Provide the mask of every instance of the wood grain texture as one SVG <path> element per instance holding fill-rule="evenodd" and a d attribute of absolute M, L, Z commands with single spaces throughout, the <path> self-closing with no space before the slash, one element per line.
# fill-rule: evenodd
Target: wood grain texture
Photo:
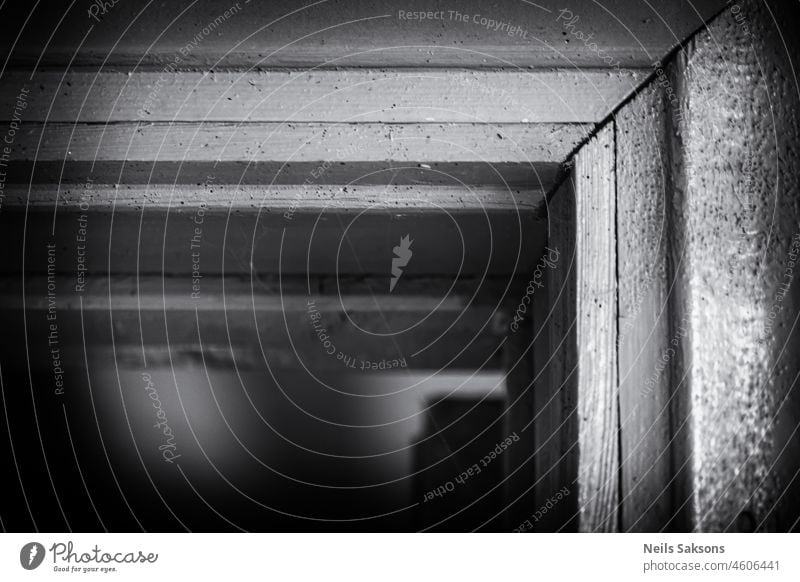
<path fill-rule="evenodd" d="M 670 239 L 670 222 L 666 214 L 669 165 L 666 111 L 663 89 L 654 82 L 616 115 L 617 147 L 617 202 L 618 224 L 617 256 L 619 307 L 619 358 L 620 392 L 622 531 L 658 532 L 667 527 L 675 509 L 671 490 L 670 419 L 671 371 L 675 362 L 676 347 L 681 338 L 671 336 L 667 252 Z"/>
<path fill-rule="evenodd" d="M 329 0 L 301 4 L 291 0 L 210 2 L 194 3 L 183 1 L 155 5 L 139 0 L 118 3 L 95 20 L 87 14 L 87 6 L 72 6 L 67 0 L 52 0 L 45 11 L 40 6 L 26 23 L 29 10 L 9 10 L 0 23 L 3 52 L 11 55 L 11 62 L 49 66 L 56 64 L 161 67 L 180 59 L 180 65 L 187 68 L 264 67 L 410 67 L 423 65 L 433 67 L 580 67 L 613 69 L 614 65 L 648 67 L 655 59 L 660 58 L 724 5 L 724 0 L 670 0 L 655 6 L 628 0 L 612 0 L 601 5 L 574 0 L 539 0 L 534 3 L 497 3 L 489 5 L 471 0 L 454 5 L 439 1 L 411 0 L 401 5 L 389 0 L 365 3 L 346 0 Z M 589 50 L 577 38 L 565 43 L 564 15 L 558 19 L 563 8 L 580 18 L 576 28 L 604 50 Z M 439 11 L 441 19 L 412 19 L 402 13 Z M 466 22 L 451 15 L 456 10 L 467 16 Z M 506 27 L 498 30 L 488 26 L 490 20 Z"/>
<path fill-rule="evenodd" d="M 24 115 L 26 122 L 82 122 L 103 123 L 141 120 L 148 122 L 242 122 L 411 123 L 438 122 L 482 123 L 591 123 L 600 121 L 649 74 L 647 70 L 560 70 L 556 71 L 427 69 L 390 70 L 275 70 L 199 72 L 183 71 L 138 71 L 133 73 L 92 71 L 38 72 L 7 71 L 0 92 L 0 115 L 10 115 L 20 87 L 31 87 Z"/>
<path fill-rule="evenodd" d="M 582 124 L 378 124 L 293 124 L 267 123 L 227 124 L 213 123 L 145 124 L 123 123 L 106 125 L 84 124 L 25 125 L 17 134 L 8 171 L 8 182 L 41 183 L 83 182 L 89 175 L 96 183 L 201 183 L 211 179 L 218 183 L 292 184 L 347 183 L 354 181 L 370 183 L 514 184 L 547 192 L 559 175 L 560 165 L 591 128 Z"/>
<path fill-rule="evenodd" d="M 535 432 L 536 456 L 535 507 L 537 511 L 548 508 L 535 523 L 534 530 L 539 532 L 576 531 L 579 525 L 578 482 L 578 460 L 579 454 L 578 431 L 578 368 L 576 270 L 576 237 L 575 193 L 573 176 L 564 181 L 548 204 L 547 221 L 548 236 L 547 247 L 555 251 L 556 267 L 546 269 L 544 288 L 537 290 L 533 298 L 534 372 L 534 406 L 532 424 Z M 551 500 L 563 489 L 569 493 L 555 505 Z"/>
<path fill-rule="evenodd" d="M 691 531 L 695 526 L 694 487 L 694 421 L 692 417 L 692 399 L 693 383 L 691 375 L 692 342 L 690 329 L 689 334 L 682 337 L 670 366 L 672 377 L 670 381 L 670 417 L 672 472 L 673 515 L 670 529 L 677 531 Z M 670 141 L 668 147 L 670 162 L 667 178 L 667 217 L 670 222 L 669 245 L 667 257 L 672 285 L 668 301 L 670 308 L 670 330 L 674 329 L 673 320 L 684 319 L 690 314 L 691 276 L 692 265 L 687 252 L 687 223 L 684 214 L 687 198 L 687 168 L 683 142 L 685 135 L 678 118 L 680 111 L 674 102 L 669 104 L 665 120 Z M 687 54 L 683 52 L 676 55 L 675 60 L 664 68 L 664 76 L 670 84 L 676 96 L 686 95 L 685 62 Z"/>
<path fill-rule="evenodd" d="M 610 124 L 600 130 L 596 136 L 578 152 L 575 161 L 576 214 L 577 220 L 576 246 L 577 290 L 577 340 L 579 359 L 578 397 L 579 433 L 579 483 L 580 525 L 581 531 L 615 531 L 618 526 L 619 461 L 617 355 L 616 214 L 615 158 L 614 125 Z"/>
<path fill-rule="evenodd" d="M 570 152 L 588 133 L 590 126 L 578 124 L 391 124 L 369 123 L 359 124 L 273 123 L 223 124 L 138 124 L 123 123 L 107 125 L 65 124 L 26 125 L 17 137 L 12 153 L 12 161 L 36 159 L 39 163 L 55 160 L 104 162 L 119 160 L 153 162 L 283 162 L 287 163 L 328 161 L 332 164 L 343 162 L 467 162 L 500 163 L 563 162 Z"/>
<path fill-rule="evenodd" d="M 544 197 L 543 191 L 486 185 L 453 186 L 441 185 L 378 185 L 364 184 L 338 185 L 332 184 L 293 185 L 279 184 L 267 187 L 248 184 L 236 185 L 207 183 L 197 185 L 175 184 L 121 185 L 86 183 L 55 185 L 9 185 L 4 189 L 5 197 L 3 204 L 6 208 L 52 209 L 58 200 L 59 210 L 80 211 L 90 205 L 93 211 L 157 209 L 196 209 L 242 211 L 282 213 L 318 213 L 327 210 L 342 213 L 356 213 L 372 209 L 400 214 L 436 211 L 459 212 L 512 212 L 528 216 L 542 212 Z"/>
<path fill-rule="evenodd" d="M 688 390 L 692 481 L 686 504 L 691 512 L 691 525 L 698 531 L 790 531 L 800 525 L 800 455 L 800 392 L 798 388 L 800 337 L 797 326 L 800 297 L 796 261 L 798 251 L 799 177 L 800 109 L 794 59 L 800 52 L 798 35 L 790 28 L 800 15 L 797 3 L 747 1 L 742 3 L 739 17 L 730 9 L 688 45 L 685 58 L 674 64 L 680 99 L 673 147 L 681 161 L 679 199 L 681 241 L 676 250 L 690 267 L 679 274 L 684 293 L 681 316 L 690 320 L 690 332 L 684 345 Z M 741 25 L 741 15 L 746 15 L 747 33 Z"/>

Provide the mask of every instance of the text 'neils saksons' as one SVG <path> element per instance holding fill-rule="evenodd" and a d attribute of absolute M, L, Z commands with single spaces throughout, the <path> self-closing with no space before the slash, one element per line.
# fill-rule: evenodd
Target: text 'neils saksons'
<path fill-rule="evenodd" d="M 643 553 L 691 553 L 695 554 L 704 553 L 716 553 L 721 554 L 725 553 L 725 548 L 721 545 L 710 545 L 684 544 L 677 544 L 675 545 L 664 543 L 658 544 L 644 544 Z"/>

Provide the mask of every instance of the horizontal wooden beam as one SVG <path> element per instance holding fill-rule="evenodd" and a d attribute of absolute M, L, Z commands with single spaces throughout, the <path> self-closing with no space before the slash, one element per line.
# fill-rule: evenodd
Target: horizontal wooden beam
<path fill-rule="evenodd" d="M 24 119 L 28 122 L 83 122 L 102 123 L 140 120 L 154 122 L 231 122 L 422 123 L 426 122 L 495 123 L 593 123 L 601 120 L 648 75 L 646 70 L 559 70 L 555 71 L 501 70 L 490 71 L 429 69 L 407 70 L 352 70 L 176 72 L 170 71 L 139 71 L 134 73 L 86 71 L 41 71 L 32 76 L 26 71 L 8 71 L 0 88 L 0 115 L 11 115 L 21 87 L 30 87 Z"/>
<path fill-rule="evenodd" d="M 318 309 L 329 313 L 358 312 L 410 313 L 447 312 L 462 312 L 473 306 L 485 307 L 493 302 L 497 308 L 510 287 L 519 292 L 517 279 L 495 278 L 483 281 L 479 279 L 455 280 L 444 277 L 424 277 L 411 280 L 390 293 L 386 281 L 378 279 L 346 279 L 339 281 L 334 277 L 288 278 L 270 277 L 202 277 L 198 279 L 150 276 L 90 276 L 80 285 L 71 277 L 61 275 L 54 278 L 39 275 L 26 278 L 26 309 L 46 310 L 50 304 L 46 290 L 50 282 L 58 292 L 57 309 L 93 311 L 102 310 L 169 311 L 210 311 L 305 312 L 308 308 L 308 301 L 312 299 Z M 4 308 L 21 309 L 23 305 L 19 282 L 3 278 L 0 282 L 0 304 Z"/>
<path fill-rule="evenodd" d="M 326 0 L 300 4 L 292 0 L 148 4 L 140 1 L 119 2 L 101 11 L 90 4 L 79 6 L 67 0 L 50 0 L 47 10 L 36 4 L 4 13 L 0 25 L 3 53 L 11 56 L 11 62 L 42 66 L 58 64 L 162 67 L 177 60 L 184 67 L 216 68 L 237 66 L 286 67 L 398 67 L 409 66 L 456 67 L 578 67 L 614 69 L 615 65 L 647 67 L 685 39 L 725 4 L 725 0 L 665 0 L 657 4 L 616 0 L 604 4 L 572 0 L 544 0 L 487 4 L 471 0 L 460 1 L 457 5 L 427 0 L 409 0 L 401 5 L 391 0 L 377 0 L 368 4 L 338 0 Z"/>
<path fill-rule="evenodd" d="M 197 204 L 150 208 L 146 203 L 138 209 L 127 207 L 99 210 L 41 206 L 30 208 L 6 206 L 0 214 L 0 246 L 4 251 L 4 260 L 0 262 L 0 274 L 60 272 L 73 275 L 83 268 L 88 273 L 164 273 L 177 276 L 187 275 L 198 269 L 205 275 L 224 274 L 291 275 L 330 274 L 389 277 L 395 248 L 406 235 L 412 242 L 413 256 L 404 269 L 404 276 L 440 275 L 449 277 L 506 275 L 531 272 L 541 254 L 547 234 L 547 222 L 532 212 L 432 209 L 425 211 L 379 207 L 359 214 L 339 207 L 301 211 L 213 207 L 205 209 Z M 50 263 L 48 245 L 54 245 L 54 263 Z"/>
<path fill-rule="evenodd" d="M 83 124 L 56 124 L 25 126 L 19 131 L 12 150 L 7 182 L 82 182 L 90 175 L 95 182 L 162 183 L 242 182 L 262 184 L 283 183 L 317 184 L 322 183 L 436 183 L 454 185 L 466 183 L 525 184 L 530 188 L 548 191 L 558 177 L 561 164 L 591 129 L 585 124 L 304 124 L 148 124 L 128 123 L 105 125 Z"/>
<path fill-rule="evenodd" d="M 80 184 L 44 185 L 8 185 L 5 189 L 4 207 L 10 208 L 27 206 L 32 209 L 53 209 L 57 199 L 59 208 L 71 211 L 123 211 L 149 209 L 172 210 L 198 208 L 236 212 L 245 211 L 292 214 L 297 213 L 359 213 L 366 210 L 388 211 L 397 216 L 409 213 L 445 211 L 450 213 L 469 212 L 516 212 L 526 215 L 541 213 L 545 194 L 540 190 L 528 190 L 490 185 L 447 186 L 443 185 L 334 185 L 324 184 L 255 186 L 206 183 L 198 185 L 175 184 L 119 185 L 87 183 Z"/>
<path fill-rule="evenodd" d="M 245 184 L 261 186 L 315 184 L 343 185 L 354 184 L 384 186 L 389 183 L 403 185 L 487 185 L 548 191 L 553 185 L 561 181 L 564 173 L 562 164 L 557 162 L 503 163 L 425 162 L 399 163 L 391 161 L 369 162 L 335 162 L 320 174 L 320 168 L 325 166 L 323 161 L 286 163 L 282 161 L 250 162 L 159 161 L 154 162 L 116 160 L 110 161 L 69 161 L 52 159 L 34 164 L 31 160 L 12 162 L 7 169 L 7 184 L 81 184 L 90 180 L 95 183 L 144 184 L 202 184 L 210 180 L 217 184 Z"/>
<path fill-rule="evenodd" d="M 12 152 L 12 161 L 87 161 L 98 162 L 124 160 L 128 162 L 244 162 L 252 164 L 263 162 L 297 163 L 302 162 L 320 162 L 319 172 L 324 175 L 326 162 L 331 165 L 343 162 L 383 162 L 410 163 L 446 162 L 504 163 L 562 162 L 592 128 L 587 124 L 486 124 L 464 123 L 385 124 L 375 123 L 340 124 L 299 123 L 295 124 L 269 123 L 226 124 L 222 123 L 162 124 L 121 123 L 112 125 L 68 124 L 25 125 L 17 137 Z"/>
<path fill-rule="evenodd" d="M 31 353 L 51 349 L 52 324 L 56 326 L 57 347 L 81 361 L 85 348 L 91 363 L 99 353 L 141 360 L 143 354 L 169 364 L 173 351 L 184 361 L 214 365 L 243 364 L 249 367 L 297 367 L 301 361 L 314 368 L 348 370 L 326 342 L 330 340 L 337 351 L 360 361 L 405 360 L 404 367 L 429 368 L 499 368 L 507 329 L 508 285 L 514 285 L 517 294 L 519 281 L 449 281 L 442 277 L 413 281 L 408 292 L 395 294 L 385 289 L 364 295 L 363 281 L 345 280 L 341 288 L 318 280 L 306 281 L 289 280 L 283 290 L 275 280 L 253 282 L 240 278 L 225 278 L 210 277 L 202 279 L 194 292 L 192 278 L 126 277 L 89 277 L 85 286 L 77 290 L 73 277 L 28 277 L 24 293 L 26 318 L 23 322 L 20 280 L 0 279 L 0 312 L 11 330 L 25 326 Z M 7 355 L 23 348 L 10 332 L 0 339 L 0 346 Z M 448 296 L 449 287 L 457 291 Z"/>

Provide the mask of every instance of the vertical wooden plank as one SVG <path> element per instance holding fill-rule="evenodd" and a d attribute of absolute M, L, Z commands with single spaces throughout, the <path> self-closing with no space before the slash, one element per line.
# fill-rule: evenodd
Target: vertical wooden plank
<path fill-rule="evenodd" d="M 579 459 L 578 476 L 579 484 L 580 527 L 581 531 L 615 531 L 618 527 L 619 465 L 617 366 L 616 201 L 614 123 L 609 123 L 579 151 L 575 159 L 576 239 L 577 338 L 579 373 L 578 379 Z"/>
<path fill-rule="evenodd" d="M 687 171 L 682 144 L 683 130 L 681 121 L 682 109 L 681 102 L 685 95 L 685 82 L 684 78 L 686 50 L 677 54 L 673 62 L 665 66 L 666 80 L 665 90 L 672 89 L 672 98 L 665 92 L 667 147 L 670 164 L 667 176 L 667 193 L 666 210 L 670 224 L 667 258 L 670 267 L 670 330 L 675 328 L 674 321 L 686 321 L 691 315 L 690 286 L 688 282 L 693 267 L 687 245 L 684 211 L 687 194 Z M 692 372 L 691 367 L 693 334 L 690 321 L 690 330 L 680 338 L 671 367 L 672 377 L 670 381 L 671 486 L 673 501 L 673 513 L 670 529 L 677 531 L 691 531 L 696 523 L 693 498 L 694 494 L 694 438 L 692 410 Z"/>
<path fill-rule="evenodd" d="M 578 462 L 577 369 L 578 363 L 576 313 L 575 199 L 573 181 L 571 176 L 560 187 L 548 205 L 548 254 L 555 266 L 546 270 L 544 286 L 533 297 L 534 373 L 534 410 L 533 423 L 536 447 L 536 483 L 535 487 L 536 509 L 540 513 L 535 516 L 534 530 L 542 532 L 576 531 L 578 523 L 577 468 Z"/>
<path fill-rule="evenodd" d="M 653 83 L 622 108 L 616 117 L 617 177 L 617 254 L 619 310 L 618 350 L 619 354 L 621 487 L 621 530 L 626 531 L 660 531 L 666 528 L 673 515 L 673 502 L 670 487 L 670 384 L 676 349 L 684 325 L 671 334 L 667 256 L 670 222 L 665 212 L 669 167 L 667 145 L 664 91 L 659 83 Z"/>
<path fill-rule="evenodd" d="M 791 57 L 800 54 L 798 37 L 790 28 L 800 15 L 797 3 L 744 0 L 700 33 L 687 48 L 688 56 L 676 64 L 675 77 L 680 83 L 674 149 L 682 164 L 682 180 L 677 184 L 680 239 L 676 252 L 689 267 L 682 271 L 678 283 L 684 291 L 683 310 L 690 322 L 689 340 L 684 346 L 687 376 L 689 380 L 692 485 L 688 502 L 694 528 L 701 531 L 797 529 L 800 521 L 800 430 L 800 391 L 798 387 L 800 332 L 796 323 L 800 306 L 800 283 L 796 280 L 800 238 L 798 193 L 800 158 L 800 101 Z M 777 26 L 786 26 L 780 35 Z"/>

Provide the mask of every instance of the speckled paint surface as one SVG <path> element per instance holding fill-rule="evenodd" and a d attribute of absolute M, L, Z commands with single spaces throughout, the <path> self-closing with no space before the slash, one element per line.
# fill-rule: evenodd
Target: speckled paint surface
<path fill-rule="evenodd" d="M 608 124 L 581 150 L 576 158 L 574 174 L 577 223 L 576 228 L 577 300 L 576 329 L 578 357 L 578 424 L 580 449 L 578 467 L 580 519 L 580 531 L 615 531 L 618 527 L 618 469 L 619 455 L 618 440 L 617 369 L 608 362 L 616 362 L 617 312 L 615 214 L 615 171 L 614 124 Z"/>
<path fill-rule="evenodd" d="M 675 362 L 670 330 L 671 308 L 667 254 L 671 222 L 665 210 L 670 198 L 667 186 L 670 168 L 665 116 L 666 109 L 665 92 L 659 83 L 652 83 L 616 115 L 617 137 L 617 258 L 619 319 L 618 342 L 620 399 L 622 531 L 659 531 L 671 521 L 673 515 L 671 490 L 670 395 L 671 370 Z"/>
<path fill-rule="evenodd" d="M 780 38 L 773 22 L 797 22 L 797 9 L 771 2 L 772 15 L 761 2 L 749 1 L 736 4 L 689 44 L 687 55 L 679 59 L 672 74 L 682 83 L 680 104 L 675 111 L 676 144 L 684 175 L 676 177 L 680 236 L 673 254 L 684 263 L 681 271 L 682 307 L 673 317 L 686 316 L 692 327 L 683 349 L 690 387 L 692 493 L 691 499 L 694 527 L 701 531 L 790 529 L 798 515 L 798 492 L 792 479 L 800 468 L 798 432 L 798 331 L 794 329 L 797 316 L 799 280 L 784 288 L 792 238 L 800 230 L 798 192 L 800 125 L 798 91 L 786 54 L 799 55 L 796 34 Z"/>

